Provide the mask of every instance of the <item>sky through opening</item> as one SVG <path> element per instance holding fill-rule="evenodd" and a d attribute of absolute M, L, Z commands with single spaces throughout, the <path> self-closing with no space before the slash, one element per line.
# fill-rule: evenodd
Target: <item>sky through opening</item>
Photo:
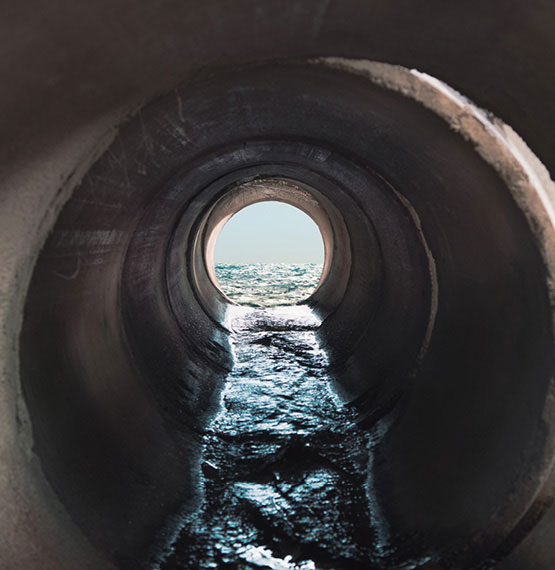
<path fill-rule="evenodd" d="M 311 218 L 299 209 L 288 204 L 273 201 L 258 203 L 247 207 L 235 214 L 224 227 L 217 241 L 215 249 L 215 264 L 284 263 L 309 263 L 322 264 L 324 259 L 324 248 L 321 234 L 317 226 Z"/>
<path fill-rule="evenodd" d="M 214 251 L 215 271 L 220 287 L 227 297 L 238 304 L 261 307 L 292 305 L 305 301 L 315 290 L 320 280 L 324 258 L 324 246 L 320 231 L 314 221 L 298 208 L 282 203 L 273 201 L 259 203 L 246 207 L 233 216 L 224 227 L 218 238 Z"/>

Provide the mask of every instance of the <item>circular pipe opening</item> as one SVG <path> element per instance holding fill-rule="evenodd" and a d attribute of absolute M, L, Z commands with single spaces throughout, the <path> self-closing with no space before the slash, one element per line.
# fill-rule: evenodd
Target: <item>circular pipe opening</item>
<path fill-rule="evenodd" d="M 311 300 L 328 277 L 334 258 L 336 245 L 334 235 L 346 235 L 345 227 L 337 227 L 340 223 L 336 211 L 328 200 L 315 190 L 286 179 L 261 179 L 239 185 L 219 200 L 211 212 L 205 232 L 206 238 L 205 261 L 208 275 L 213 284 L 221 291 L 215 271 L 215 249 L 223 229 L 234 215 L 255 204 L 274 201 L 287 204 L 303 212 L 316 227 L 320 235 L 323 251 L 321 255 L 323 261 L 320 276 L 312 293 L 302 301 L 310 304 Z M 346 272 L 345 261 L 335 271 L 336 276 Z M 342 247 L 342 257 L 348 258 L 346 250 L 347 245 Z M 283 227 L 281 231 L 287 232 L 288 228 Z M 316 256 L 315 252 L 311 252 L 312 257 Z M 294 251 L 289 255 L 296 255 Z"/>
<path fill-rule="evenodd" d="M 36 265 L 27 301 L 21 344 L 22 385 L 33 428 L 34 447 L 47 480 L 92 543 L 122 567 L 133 567 L 137 554 L 165 515 L 184 506 L 192 511 L 197 498 L 199 438 L 215 409 L 222 380 L 231 365 L 224 313 L 227 302 L 215 286 L 210 261 L 218 229 L 236 210 L 271 196 L 301 208 L 318 223 L 326 248 L 325 275 L 309 302 L 323 319 L 319 334 L 328 351 L 339 390 L 356 405 L 372 436 L 372 460 L 366 477 L 376 532 L 382 542 L 385 563 L 412 564 L 430 560 L 447 567 L 469 567 L 515 547 L 521 525 L 527 525 L 544 503 L 553 456 L 552 420 L 553 322 L 551 280 L 554 268 L 552 209 L 548 194 L 502 130 L 448 89 L 407 70 L 343 59 L 255 66 L 199 76 L 173 94 L 154 103 L 124 128 L 117 143 L 94 167 L 66 205 Z M 189 117 L 187 138 L 178 136 L 186 109 Z M 135 173 L 120 169 L 127 159 L 141 164 Z M 236 112 L 238 104 L 255 117 L 250 121 Z M 144 152 L 145 131 L 151 136 L 148 154 Z"/>
<path fill-rule="evenodd" d="M 214 235 L 207 240 L 206 261 L 209 276 L 215 285 L 229 301 L 240 305 L 267 306 L 301 304 L 314 294 L 324 277 L 322 269 L 326 265 L 324 239 L 320 229 L 312 218 L 300 209 L 284 202 L 264 200 L 242 208 L 230 216 L 215 228 Z"/>

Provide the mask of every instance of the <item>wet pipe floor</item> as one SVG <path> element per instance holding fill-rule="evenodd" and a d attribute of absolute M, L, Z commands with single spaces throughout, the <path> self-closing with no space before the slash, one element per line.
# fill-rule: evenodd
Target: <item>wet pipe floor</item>
<path fill-rule="evenodd" d="M 205 434 L 202 469 L 203 499 L 198 511 L 189 516 L 171 552 L 160 566 L 161 570 L 199 570 L 208 569 L 251 570 L 264 568 L 276 570 L 354 570 L 371 568 L 373 538 L 365 482 L 368 459 L 368 435 L 356 424 L 356 412 L 341 402 L 329 384 L 326 353 L 319 347 L 315 333 L 319 322 L 307 306 L 263 308 L 234 307 L 231 322 L 235 366 L 227 379 L 222 396 L 222 407 Z"/>

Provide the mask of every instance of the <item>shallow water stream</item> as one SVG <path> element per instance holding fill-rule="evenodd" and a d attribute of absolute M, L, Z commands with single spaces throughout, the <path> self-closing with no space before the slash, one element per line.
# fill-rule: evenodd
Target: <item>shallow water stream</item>
<path fill-rule="evenodd" d="M 266 568 L 275 570 L 368 569 L 373 541 L 363 477 L 368 460 L 366 435 L 355 423 L 355 412 L 341 402 L 332 390 L 326 373 L 327 359 L 317 342 L 315 331 L 320 322 L 307 306 L 265 308 L 232 307 L 230 317 L 235 365 L 227 380 L 221 399 L 221 409 L 205 435 L 202 469 L 203 500 L 198 512 L 189 517 L 171 553 L 161 566 L 161 570 L 210 569 L 248 570 Z"/>

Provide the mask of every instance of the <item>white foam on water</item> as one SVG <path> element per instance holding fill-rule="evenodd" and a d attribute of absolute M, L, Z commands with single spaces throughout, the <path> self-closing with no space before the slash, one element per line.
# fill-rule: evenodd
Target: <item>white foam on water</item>
<path fill-rule="evenodd" d="M 215 272 L 221 289 L 230 300 L 240 305 L 255 307 L 271 307 L 297 304 L 306 300 L 315 290 L 319 282 L 322 272 L 322 264 L 292 264 L 259 263 L 255 264 L 219 264 L 215 266 Z"/>

